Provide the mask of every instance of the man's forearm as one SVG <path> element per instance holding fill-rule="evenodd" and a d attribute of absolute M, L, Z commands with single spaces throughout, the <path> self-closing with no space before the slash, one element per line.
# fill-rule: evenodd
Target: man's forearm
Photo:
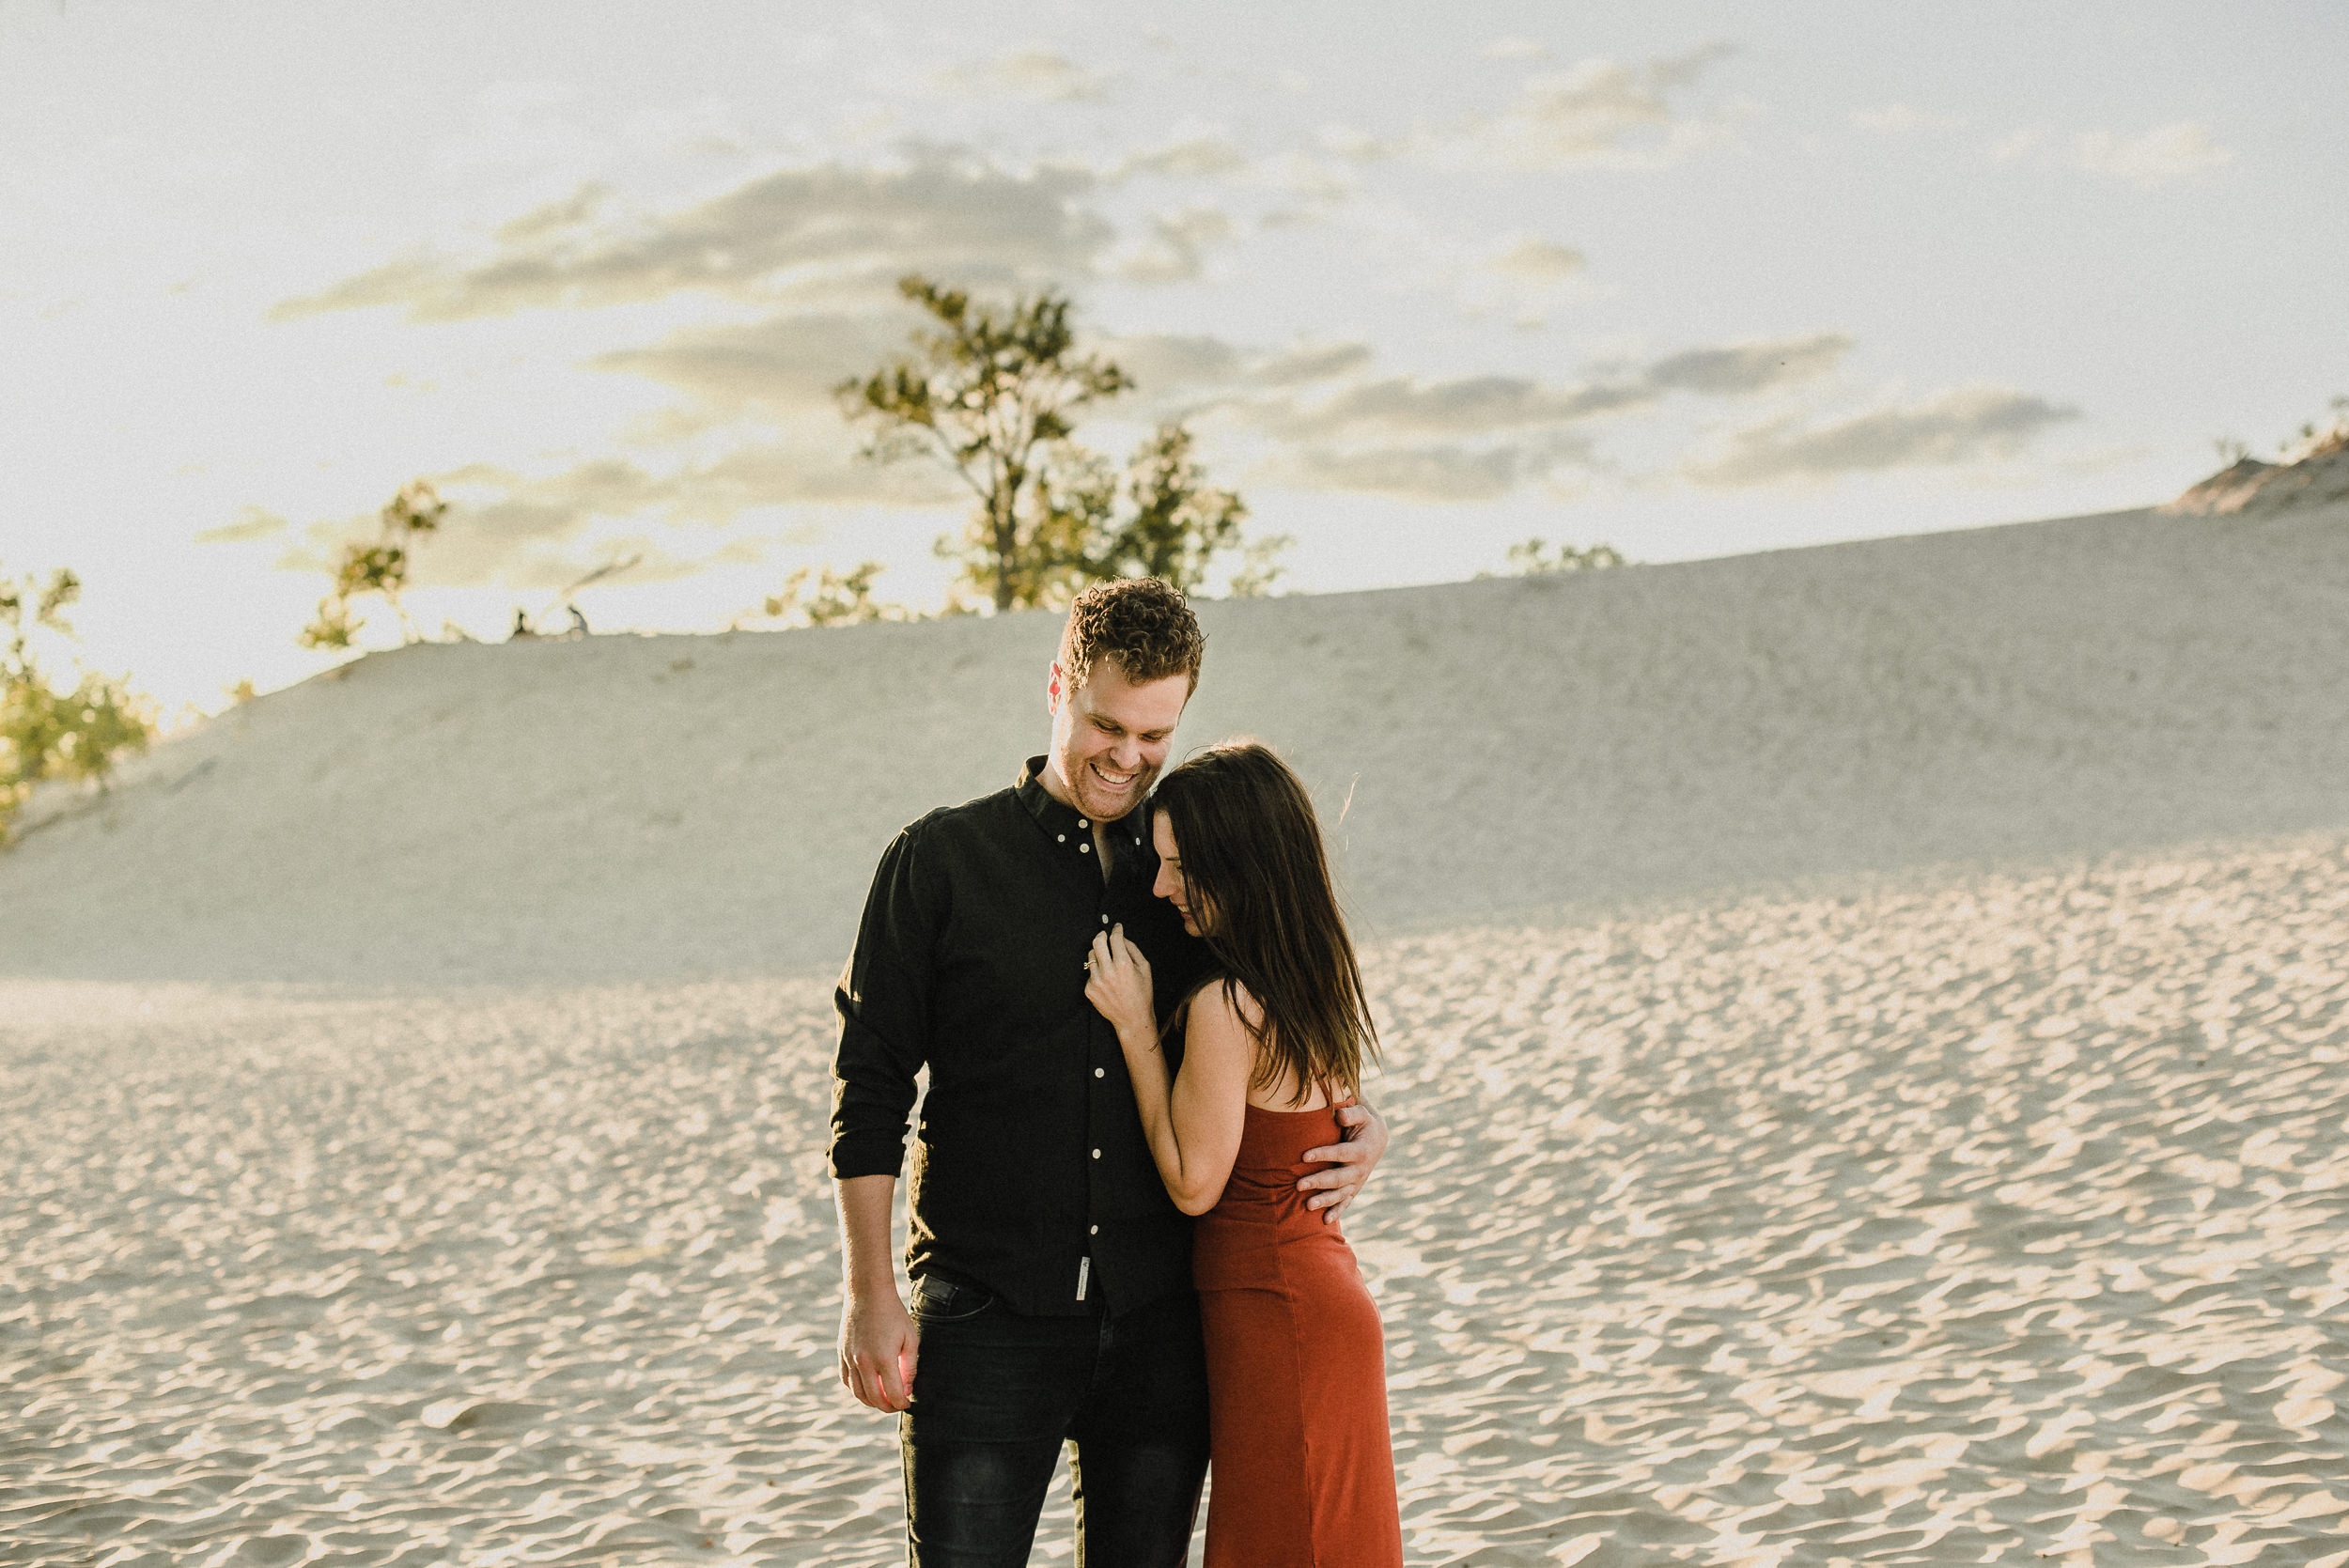
<path fill-rule="evenodd" d="M 835 1198 L 839 1213 L 843 1253 L 844 1284 L 851 1298 L 880 1291 L 895 1294 L 895 1264 L 890 1248 L 896 1180 L 894 1175 L 883 1174 L 834 1179 Z"/>

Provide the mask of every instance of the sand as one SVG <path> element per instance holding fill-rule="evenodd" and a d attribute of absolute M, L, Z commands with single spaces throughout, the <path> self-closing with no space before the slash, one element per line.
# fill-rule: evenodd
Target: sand
<path fill-rule="evenodd" d="M 1367 955 L 1392 1063 L 1373 1092 L 1398 1126 L 1396 1149 L 1350 1226 L 1386 1315 L 1409 1561 L 1469 1564 L 2349 1563 L 2349 841 L 2340 840 L 1854 897 L 1750 901 L 1558 927 L 1469 929 L 1380 945 Z M 0 1560 L 14 1563 L 884 1563 L 901 1550 L 891 1421 L 850 1404 L 831 1376 L 837 1266 L 820 1158 L 829 1032 L 820 986 L 771 981 L 403 994 L 29 981 L 0 986 L 0 1363 L 13 1411 L 0 1430 Z M 1036 1561 L 1070 1561 L 1065 1495 L 1050 1510 Z"/>
<path fill-rule="evenodd" d="M 1349 1226 L 1385 1315 L 1409 1561 L 1476 1565 L 2349 1564 L 2349 510 L 2203 517 L 2137 513 L 1619 572 L 1206 607 L 1211 663 L 1183 743 L 1250 730 L 1278 741 L 1313 783 L 1336 843 L 1390 1055 L 1373 1088 L 1397 1142 Z M 881 1564 L 901 1559 L 894 1428 L 833 1381 L 838 1260 L 822 1153 L 832 1029 L 827 986 L 879 845 L 922 808 L 996 786 L 1044 737 L 1039 678 L 1057 624 L 1035 616 L 817 632 L 412 648 L 272 696 L 158 750 L 105 799 L 46 794 L 0 874 L 0 1564 Z M 1071 1561 L 1063 1478 L 1035 1560 Z"/>
<path fill-rule="evenodd" d="M 1205 607 L 1209 667 L 1179 743 L 1252 732 L 1277 741 L 1317 791 L 1358 917 L 1375 936 L 1729 891 L 1909 877 L 1920 864 L 2013 865 L 2349 826 L 2349 508 L 2277 517 L 2177 518 L 2134 513 L 1651 567 Z M 930 806 L 1002 787 L 1047 735 L 1042 689 L 1059 618 L 1026 613 L 999 619 L 770 633 L 410 648 L 264 699 L 158 753 L 106 803 L 55 796 L 0 862 L 0 973 L 117 980 L 593 983 L 836 971 L 879 848 Z"/>

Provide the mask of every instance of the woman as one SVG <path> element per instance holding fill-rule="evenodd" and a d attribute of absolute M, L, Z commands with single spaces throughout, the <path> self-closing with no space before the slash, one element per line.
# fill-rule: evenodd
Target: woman
<path fill-rule="evenodd" d="M 1334 898 L 1316 818 L 1301 783 L 1268 749 L 1248 741 L 1212 747 L 1165 775 L 1153 798 L 1159 894 L 1175 905 L 1187 931 L 1205 939 L 1221 969 L 1177 1006 L 1165 1030 L 1183 1032 L 1179 1072 L 1171 1074 L 1153 1011 L 1149 965 L 1118 927 L 1096 939 L 1087 994 L 1117 1029 L 1154 1158 L 1171 1196 L 1185 1212 L 1203 1216 L 1193 1249 L 1209 1373 L 1212 1467 L 1206 1568 L 1384 1568 L 1403 1562 L 1377 1315 L 1349 1246 L 1297 1191 L 1303 1151 L 1343 1140 L 1335 1110 L 1357 1094 L 1364 1051 L 1377 1044 L 1354 954 Z"/>

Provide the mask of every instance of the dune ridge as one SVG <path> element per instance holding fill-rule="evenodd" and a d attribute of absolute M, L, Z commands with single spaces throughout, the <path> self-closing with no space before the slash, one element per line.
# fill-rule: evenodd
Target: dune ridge
<path fill-rule="evenodd" d="M 1913 870 L 2039 862 L 2348 827 L 2349 509 L 2188 519 L 2137 512 L 1667 566 L 1346 595 L 1203 604 L 1210 662 L 1178 743 L 1252 732 L 1278 742 L 1317 791 L 1355 911 L 1371 934 Z M 837 966 L 879 848 L 923 810 L 1001 786 L 1046 736 L 1042 684 L 1059 617 L 1045 614 L 813 631 L 404 648 L 258 701 L 159 750 L 107 800 L 50 808 L 0 860 L 0 973 L 90 978 L 448 984 L 821 973 Z"/>

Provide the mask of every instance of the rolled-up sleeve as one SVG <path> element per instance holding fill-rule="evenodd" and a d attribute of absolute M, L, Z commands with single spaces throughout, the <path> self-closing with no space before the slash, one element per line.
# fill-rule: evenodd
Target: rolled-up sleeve
<path fill-rule="evenodd" d="M 910 828 L 890 844 L 878 867 L 852 952 L 834 994 L 841 1025 L 833 1070 L 833 1107 L 829 1160 L 832 1175 L 842 1178 L 899 1173 L 918 1074 L 926 1054 L 930 970 L 939 916 L 935 890 L 925 887 L 916 831 Z"/>

